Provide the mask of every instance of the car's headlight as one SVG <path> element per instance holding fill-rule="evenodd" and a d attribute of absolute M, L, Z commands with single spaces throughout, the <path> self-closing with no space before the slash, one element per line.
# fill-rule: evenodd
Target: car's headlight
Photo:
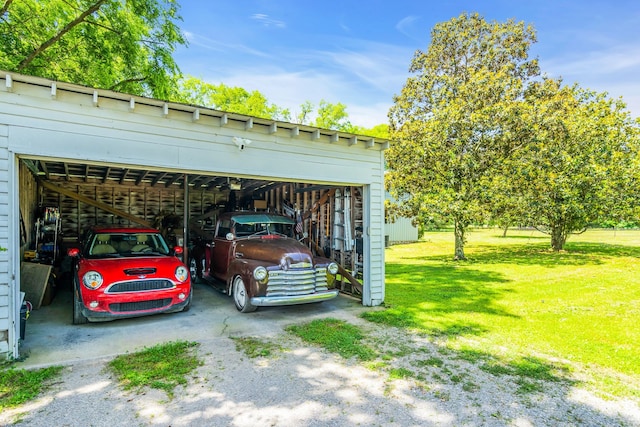
<path fill-rule="evenodd" d="M 103 277 L 99 272 L 95 271 L 89 271 L 83 275 L 83 282 L 84 286 L 88 288 L 93 290 L 98 288 L 102 285 L 103 281 Z"/>
<path fill-rule="evenodd" d="M 330 274 L 335 275 L 338 273 L 339 268 L 337 264 L 338 263 L 332 262 L 327 266 L 327 270 Z"/>
<path fill-rule="evenodd" d="M 185 282 L 189 276 L 189 274 L 188 270 L 184 265 L 183 267 L 182 265 L 177 267 L 175 271 L 175 275 L 176 279 L 180 282 Z"/>
<path fill-rule="evenodd" d="M 255 280 L 259 282 L 263 282 L 267 280 L 268 276 L 268 272 L 266 268 L 262 266 L 259 266 L 254 269 L 253 274 Z"/>

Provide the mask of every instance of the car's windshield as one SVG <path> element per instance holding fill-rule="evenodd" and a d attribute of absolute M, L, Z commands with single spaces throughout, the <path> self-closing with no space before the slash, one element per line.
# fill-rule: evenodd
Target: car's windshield
<path fill-rule="evenodd" d="M 90 237 L 87 247 L 85 255 L 91 258 L 128 257 L 156 255 L 169 255 L 170 251 L 163 237 L 158 233 L 150 233 L 146 232 L 134 233 L 98 233 Z"/>
<path fill-rule="evenodd" d="M 266 235 L 277 234 L 289 237 L 293 237 L 293 224 L 278 222 L 257 222 L 253 223 L 235 223 L 235 233 L 237 237 L 243 237 L 259 235 Z"/>

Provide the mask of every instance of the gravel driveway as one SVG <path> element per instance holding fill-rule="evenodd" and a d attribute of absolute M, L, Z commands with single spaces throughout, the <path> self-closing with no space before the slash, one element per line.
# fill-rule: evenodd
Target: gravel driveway
<path fill-rule="evenodd" d="M 349 360 L 304 343 L 283 329 L 289 322 L 271 322 L 271 329 L 255 334 L 224 326 L 216 336 L 198 340 L 197 354 L 204 362 L 186 387 L 177 389 L 173 400 L 159 390 L 146 390 L 141 393 L 123 391 L 105 368 L 112 356 L 75 360 L 65 363 L 61 376 L 40 398 L 18 408 L 2 411 L 0 425 L 53 426 L 410 426 L 640 426 L 640 408 L 637 402 L 602 400 L 564 380 L 538 382 L 539 391 L 521 392 L 518 377 L 491 373 L 481 367 L 482 361 L 469 360 L 443 348 L 435 341 L 399 330 L 370 323 L 357 316 L 362 309 L 347 301 L 347 309 L 316 308 L 312 305 L 305 307 L 301 322 L 312 318 L 335 317 L 360 326 L 367 334 L 367 343 L 384 356 L 372 363 Z M 234 336 L 253 336 L 279 345 L 281 349 L 266 357 L 250 358 L 235 348 Z M 265 311 L 267 317 L 278 311 Z"/>

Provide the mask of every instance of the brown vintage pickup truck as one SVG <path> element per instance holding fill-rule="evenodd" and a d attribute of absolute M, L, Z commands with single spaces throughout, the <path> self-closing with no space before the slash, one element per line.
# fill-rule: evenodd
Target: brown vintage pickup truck
<path fill-rule="evenodd" d="M 189 263 L 192 276 L 195 280 L 201 278 L 232 297 L 238 310 L 244 313 L 253 311 L 260 306 L 273 306 L 301 304 L 325 301 L 336 297 L 339 291 L 334 287 L 339 265 L 326 258 L 314 257 L 309 248 L 294 238 L 295 221 L 287 216 L 263 212 L 231 212 L 221 214 L 218 219 L 213 240 L 205 245 L 198 257 L 197 252 Z"/>

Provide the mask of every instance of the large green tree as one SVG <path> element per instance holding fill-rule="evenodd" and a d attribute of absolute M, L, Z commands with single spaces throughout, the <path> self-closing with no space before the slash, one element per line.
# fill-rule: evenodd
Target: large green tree
<path fill-rule="evenodd" d="M 512 195 L 512 205 L 522 207 L 517 213 L 521 215 L 526 212 L 524 221 L 551 235 L 551 248 L 556 251 L 562 250 L 569 234 L 584 231 L 592 223 L 604 220 L 633 218 L 637 188 L 637 174 L 634 167 L 638 154 L 638 123 L 631 118 L 625 104 L 619 99 L 611 99 L 605 94 L 583 89 L 577 85 L 563 86 L 561 80 L 547 79 L 531 84 L 526 93 L 526 104 L 528 108 L 529 138 L 517 155 L 504 162 L 505 168 L 500 179 L 502 194 Z"/>
<path fill-rule="evenodd" d="M 521 103 L 526 82 L 539 73 L 537 61 L 528 57 L 529 46 L 537 40 L 532 27 L 512 20 L 503 23 L 486 21 L 479 14 L 465 14 L 436 25 L 431 33 L 431 42 L 426 52 L 417 51 L 412 59 L 409 77 L 389 113 L 391 146 L 387 153 L 387 186 L 397 201 L 396 212 L 422 220 L 430 219 L 453 223 L 455 227 L 455 259 L 465 259 L 464 248 L 467 226 L 485 221 L 490 201 L 490 177 L 498 170 L 503 159 L 511 155 L 526 132 Z"/>
<path fill-rule="evenodd" d="M 183 45 L 187 42 L 176 23 L 182 18 L 178 15 L 179 5 L 175 0 L 0 0 L 0 69 L 134 94 L 167 99 L 175 86 L 175 79 L 180 73 L 172 55 L 177 45 Z"/>

